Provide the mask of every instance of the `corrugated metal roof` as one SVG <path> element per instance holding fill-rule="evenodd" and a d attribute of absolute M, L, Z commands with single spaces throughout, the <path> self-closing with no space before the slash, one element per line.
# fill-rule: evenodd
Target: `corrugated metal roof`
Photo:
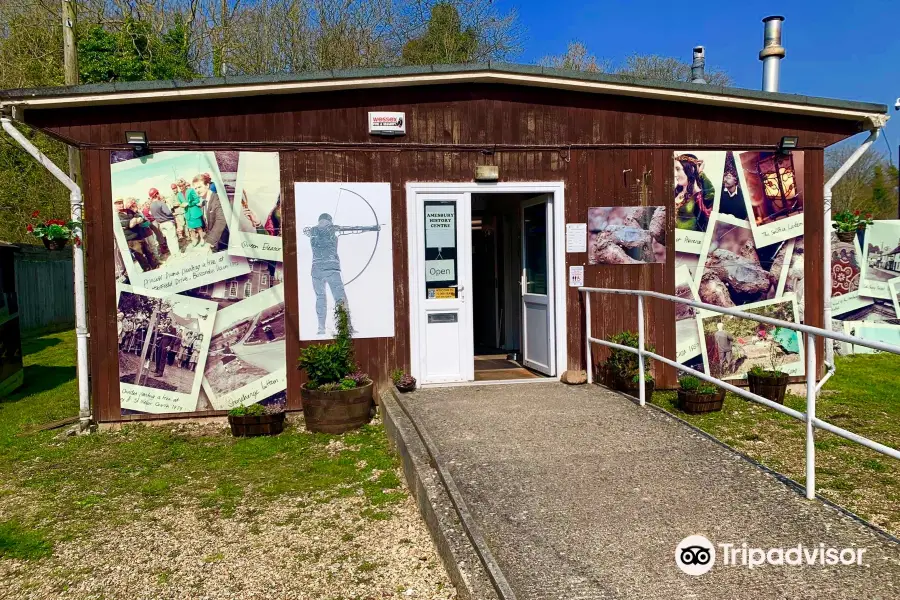
<path fill-rule="evenodd" d="M 873 114 L 887 114 L 888 106 L 881 104 L 834 99 L 692 83 L 650 81 L 628 76 L 584 72 L 538 66 L 495 62 L 483 63 L 316 71 L 293 74 L 231 76 L 185 80 L 170 80 L 109 83 L 32 89 L 13 89 L 0 91 L 0 104 L 21 104 L 36 108 L 51 108 L 76 103 L 79 97 L 97 97 L 96 104 L 110 103 L 128 101 L 128 95 L 136 95 L 134 102 L 149 101 L 149 93 L 155 96 L 171 90 L 181 99 L 193 96 L 192 91 L 219 89 L 225 93 L 229 87 L 240 88 L 242 96 L 267 93 L 270 86 L 326 82 L 335 84 L 328 89 L 339 89 L 342 82 L 358 84 L 359 80 L 391 80 L 393 86 L 404 85 L 403 78 L 409 78 L 409 85 L 416 85 L 423 76 L 438 76 L 429 79 L 429 84 L 442 83 L 445 75 L 447 83 L 465 82 L 468 73 L 474 82 L 480 76 L 490 79 L 491 75 L 522 76 L 521 84 L 547 87 L 548 83 L 529 82 L 528 76 L 550 78 L 564 85 L 566 81 L 605 84 L 604 93 L 616 94 L 618 87 L 623 95 L 654 95 L 654 91 L 667 93 L 672 101 L 680 101 L 673 93 L 684 92 L 683 102 L 697 102 L 696 94 L 712 98 L 743 100 L 748 104 L 775 103 L 813 109 L 825 113 L 829 110 Z M 39 104 L 32 102 L 37 99 L 45 100 Z"/>

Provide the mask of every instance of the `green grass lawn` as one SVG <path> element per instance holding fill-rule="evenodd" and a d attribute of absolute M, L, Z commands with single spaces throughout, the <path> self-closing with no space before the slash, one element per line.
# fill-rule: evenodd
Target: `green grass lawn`
<path fill-rule="evenodd" d="M 894 448 L 900 448 L 900 356 L 878 354 L 836 357 L 836 373 L 826 384 L 817 401 L 817 416 L 830 423 Z M 895 535 L 900 536 L 900 462 L 824 431 L 815 430 L 817 493 L 849 509 Z M 653 402 L 775 470 L 801 483 L 805 483 L 805 423 L 729 393 L 722 411 L 700 415 L 688 415 L 675 408 L 676 393 L 672 392 L 654 393 Z M 805 397 L 789 396 L 785 405 L 805 413 Z"/>
<path fill-rule="evenodd" d="M 77 414 L 77 387 L 75 379 L 75 337 L 72 331 L 23 340 L 26 385 L 19 391 L 0 401 L 0 558 L 39 558 L 52 552 L 54 543 L 80 536 L 99 524 L 111 526 L 134 520 L 138 514 L 163 506 L 189 506 L 213 518 L 232 515 L 247 500 L 256 508 L 281 498 L 304 499 L 310 503 L 357 495 L 368 500 L 363 513 L 373 519 L 388 518 L 387 506 L 406 497 L 397 475 L 398 461 L 389 449 L 381 425 L 372 425 L 341 437 L 308 433 L 302 428 L 289 427 L 283 435 L 269 438 L 234 439 L 220 427 L 162 426 L 129 426 L 120 430 L 60 439 L 60 431 L 35 432 L 38 425 Z"/>

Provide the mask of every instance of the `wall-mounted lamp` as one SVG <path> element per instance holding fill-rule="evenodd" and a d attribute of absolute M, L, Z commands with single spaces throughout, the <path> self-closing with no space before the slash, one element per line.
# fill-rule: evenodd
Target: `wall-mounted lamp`
<path fill-rule="evenodd" d="M 126 143 L 132 147 L 135 157 L 142 157 L 148 155 L 150 151 L 146 133 L 142 131 L 125 131 Z"/>
<path fill-rule="evenodd" d="M 799 144 L 799 136 L 783 136 L 778 144 L 777 150 L 779 154 L 788 154 L 792 150 L 796 149 Z"/>

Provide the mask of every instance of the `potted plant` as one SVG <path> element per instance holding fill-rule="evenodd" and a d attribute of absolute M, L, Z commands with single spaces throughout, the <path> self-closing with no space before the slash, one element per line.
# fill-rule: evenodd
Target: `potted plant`
<path fill-rule="evenodd" d="M 686 375 L 679 378 L 679 388 L 677 392 L 677 405 L 680 410 L 690 414 L 698 414 L 717 411 L 722 409 L 724 394 L 720 394 L 718 387 L 691 375 Z"/>
<path fill-rule="evenodd" d="M 43 221 L 38 221 L 32 224 L 30 223 L 26 225 L 26 231 L 28 234 L 41 239 L 46 248 L 50 250 L 62 250 L 71 238 L 76 245 L 80 245 L 81 239 L 79 235 L 82 225 L 80 222 L 72 220 L 66 221 L 58 219 L 48 219 Z M 31 216 L 34 220 L 39 217 L 39 210 L 34 210 Z"/>
<path fill-rule="evenodd" d="M 848 243 L 852 243 L 854 238 L 858 231 L 864 231 L 868 225 L 873 224 L 872 214 L 867 214 L 864 218 L 859 210 L 851 211 L 845 210 L 837 213 L 834 217 L 833 227 L 836 231 L 836 234 L 840 241 Z"/>
<path fill-rule="evenodd" d="M 354 361 L 350 319 L 349 313 L 342 302 L 337 302 L 334 311 L 337 334 L 331 343 L 308 346 L 301 351 L 297 368 L 306 372 L 308 381 L 301 386 L 301 398 L 306 428 L 310 431 L 337 434 L 359 428 L 368 422 L 373 404 L 373 383 L 367 375 L 359 370 Z"/>
<path fill-rule="evenodd" d="M 610 356 L 605 365 L 607 385 L 616 389 L 627 393 L 631 390 L 638 390 L 634 380 L 638 373 L 638 355 L 624 350 L 612 348 L 610 352 Z M 633 332 L 625 331 L 608 337 L 608 341 L 627 347 L 638 348 L 639 342 L 638 335 Z M 653 346 L 645 344 L 645 350 L 653 352 Z M 645 368 L 645 377 L 649 373 L 649 369 Z M 650 364 L 645 364 L 646 367 Z"/>
<path fill-rule="evenodd" d="M 649 371 L 645 371 L 644 383 L 645 395 L 645 400 L 650 403 L 655 387 L 655 380 L 653 376 Z M 636 398 L 639 398 L 639 393 L 640 377 L 637 373 L 632 376 L 631 380 L 626 387 L 622 391 L 627 394 Z"/>
<path fill-rule="evenodd" d="M 394 369 L 391 374 L 392 381 L 397 389 L 402 393 L 406 393 L 414 391 L 416 388 L 416 380 L 414 377 L 400 369 Z"/>
<path fill-rule="evenodd" d="M 284 402 L 279 402 L 268 405 L 254 404 L 247 406 L 240 405 L 231 409 L 228 414 L 228 420 L 233 436 L 238 437 L 250 437 L 268 435 L 277 435 L 283 431 L 285 421 Z"/>
<path fill-rule="evenodd" d="M 789 375 L 779 369 L 784 360 L 784 355 L 780 352 L 778 344 L 772 343 L 769 349 L 769 363 L 770 369 L 766 369 L 759 365 L 753 366 L 747 374 L 749 391 L 779 404 L 784 404 L 784 398 L 789 379 Z"/>

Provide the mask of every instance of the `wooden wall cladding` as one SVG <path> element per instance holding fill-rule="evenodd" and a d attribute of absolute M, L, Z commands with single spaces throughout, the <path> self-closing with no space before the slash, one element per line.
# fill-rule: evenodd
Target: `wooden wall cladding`
<path fill-rule="evenodd" d="M 821 325 L 821 271 L 823 156 L 822 148 L 856 133 L 856 124 L 841 121 L 549 90 L 485 85 L 445 86 L 249 98 L 232 101 L 183 102 L 26 112 L 28 123 L 82 146 L 86 214 L 93 393 L 96 415 L 102 421 L 167 417 L 171 415 L 120 415 L 115 333 L 115 291 L 109 158 L 109 149 L 123 147 L 125 130 L 146 130 L 153 150 L 240 149 L 280 149 L 285 222 L 284 262 L 288 327 L 288 407 L 298 408 L 300 375 L 294 368 L 299 352 L 296 256 L 293 182 L 298 181 L 370 181 L 391 183 L 394 274 L 395 299 L 395 337 L 356 340 L 357 355 L 362 367 L 384 385 L 391 369 L 409 367 L 408 275 L 405 183 L 427 181 L 472 181 L 476 164 L 498 165 L 502 181 L 565 181 L 566 222 L 585 222 L 590 206 L 664 205 L 669 207 L 667 229 L 669 250 L 666 265 L 586 266 L 585 285 L 674 293 L 674 218 L 672 212 L 672 150 L 772 148 L 782 135 L 798 135 L 806 155 L 806 311 L 808 323 Z M 614 296 L 592 311 L 594 336 L 601 337 L 637 327 L 635 298 Z M 664 355 L 675 356 L 674 305 L 661 301 L 646 302 L 648 340 Z M 568 369 L 584 368 L 583 302 L 575 289 L 567 289 Z M 367 134 L 366 115 L 369 110 L 394 110 L 407 112 L 408 135 L 399 139 L 372 138 Z M 656 374 L 661 387 L 675 385 L 674 370 L 666 368 Z M 568 254 L 567 264 L 586 264 L 586 254 Z M 646 192 L 641 195 L 639 181 L 646 177 Z M 594 360 L 601 359 L 604 351 L 598 348 Z"/>

